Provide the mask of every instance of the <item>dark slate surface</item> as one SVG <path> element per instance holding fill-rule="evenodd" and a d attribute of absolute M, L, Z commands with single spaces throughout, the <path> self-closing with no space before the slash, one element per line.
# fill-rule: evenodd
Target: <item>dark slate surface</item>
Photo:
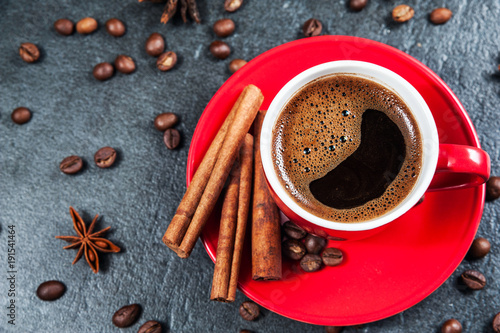
<path fill-rule="evenodd" d="M 20 332 L 118 332 L 111 322 L 112 313 L 122 305 L 137 302 L 143 306 L 140 322 L 123 332 L 134 332 L 146 320 L 157 319 L 171 332 L 237 332 L 244 328 L 259 332 L 323 332 L 323 328 L 290 320 L 265 310 L 258 322 L 245 322 L 238 316 L 238 305 L 247 298 L 239 292 L 235 304 L 225 305 L 208 301 L 213 265 L 199 242 L 189 260 L 180 260 L 159 241 L 185 189 L 185 173 L 189 144 L 197 122 L 206 104 L 230 74 L 227 68 L 229 60 L 218 61 L 209 56 L 208 45 L 214 38 L 211 28 L 212 22 L 223 17 L 233 17 L 237 26 L 235 34 L 227 38 L 234 51 L 232 57 L 250 59 L 275 46 L 301 37 L 301 24 L 313 16 L 323 21 L 325 34 L 343 34 L 365 37 L 392 45 L 417 58 L 441 76 L 455 92 L 468 111 L 478 131 L 483 147 L 491 154 L 493 174 L 500 174 L 499 148 L 500 120 L 498 109 L 500 82 L 496 68 L 499 60 L 500 3 L 495 0 L 474 1 L 460 0 L 438 2 L 452 9 L 454 16 L 445 26 L 432 26 L 426 17 L 436 4 L 435 0 L 409 1 L 417 13 L 408 24 L 396 25 L 390 21 L 390 11 L 399 1 L 375 0 L 361 13 L 348 12 L 345 1 L 249 1 L 233 15 L 223 11 L 223 0 L 199 1 L 203 25 L 184 24 L 178 19 L 164 26 L 159 21 L 162 5 L 124 1 L 12 1 L 0 2 L 0 249 L 2 255 L 0 281 L 1 306 L 0 331 L 16 330 Z M 349 328 L 344 332 L 438 332 L 441 324 L 451 316 L 459 319 L 467 332 L 491 332 L 491 319 L 500 310 L 499 291 L 500 235 L 497 202 L 486 204 L 478 234 L 490 238 L 493 250 L 487 258 L 473 262 L 464 261 L 453 275 L 435 292 L 419 304 L 402 313 L 359 329 Z M 102 255 L 101 271 L 95 276 L 83 260 L 71 267 L 75 251 L 62 251 L 65 242 L 53 239 L 55 235 L 73 233 L 68 208 L 72 204 L 88 222 L 100 213 L 99 229 L 111 225 L 110 239 L 123 248 L 122 254 Z M 17 240 L 16 327 L 7 324 L 7 225 L 15 225 Z M 154 59 L 145 54 L 143 46 L 148 35 L 156 30 L 166 37 L 167 48 L 178 53 L 180 63 L 170 73 L 156 71 Z M 183 143 L 179 150 L 170 151 L 165 148 L 161 134 L 151 126 L 155 115 L 166 110 L 179 113 Z M 130 76 L 117 75 L 107 82 L 96 82 L 91 73 L 95 63 L 112 60 L 121 52 L 135 58 L 138 70 Z M 75 21 L 86 16 L 95 17 L 102 26 L 91 36 L 61 37 L 51 27 L 56 19 L 67 17 Z M 488 286 L 482 291 L 465 295 L 456 288 L 456 278 L 466 268 L 477 268 L 487 276 Z M 34 294 L 39 283 L 50 279 L 65 281 L 68 291 L 59 301 L 42 303 Z M 120 160 L 112 169 L 100 170 L 93 164 L 93 155 L 98 148 L 108 145 L 117 148 Z M 81 155 L 87 163 L 84 171 L 75 176 L 63 175 L 58 168 L 60 160 L 71 154 Z M 17 54 L 18 46 L 26 40 L 39 45 L 42 51 L 41 62 L 26 65 Z M 127 25 L 126 36 L 112 39 L 102 25 L 111 17 L 121 18 Z M 22 104 L 33 111 L 32 121 L 20 127 L 10 120 L 11 111 Z"/>

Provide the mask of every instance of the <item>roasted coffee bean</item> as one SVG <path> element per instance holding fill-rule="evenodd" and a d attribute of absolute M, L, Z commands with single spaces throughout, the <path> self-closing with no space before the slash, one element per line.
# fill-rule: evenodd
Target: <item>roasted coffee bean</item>
<path fill-rule="evenodd" d="M 177 62 L 177 56 L 175 52 L 171 51 L 163 53 L 158 57 L 158 58 L 156 63 L 157 67 L 160 71 L 167 71 L 173 68 Z"/>
<path fill-rule="evenodd" d="M 20 56 L 25 62 L 30 63 L 36 62 L 39 58 L 40 56 L 40 52 L 38 48 L 35 44 L 29 43 L 23 43 L 20 45 L 19 52 Z"/>
<path fill-rule="evenodd" d="M 325 326 L 325 333 L 341 333 L 343 331 L 343 327 L 339 326 Z"/>
<path fill-rule="evenodd" d="M 52 301 L 58 299 L 64 294 L 65 290 L 65 286 L 62 282 L 54 280 L 44 282 L 38 286 L 36 293 L 37 295 L 41 300 L 48 301 Z"/>
<path fill-rule="evenodd" d="M 452 16 L 452 11 L 446 8 L 435 8 L 431 13 L 429 18 L 432 23 L 438 25 L 446 23 Z"/>
<path fill-rule="evenodd" d="M 235 28 L 235 24 L 233 20 L 229 19 L 225 18 L 227 19 L 221 19 L 215 22 L 213 26 L 213 30 L 216 35 L 220 37 L 226 37 L 230 35 L 234 32 Z"/>
<path fill-rule="evenodd" d="M 217 40 L 210 44 L 210 51 L 212 55 L 221 60 L 225 59 L 230 55 L 231 51 L 231 50 L 228 44 L 224 42 Z"/>
<path fill-rule="evenodd" d="M 110 19 L 105 23 L 106 29 L 109 34 L 114 37 L 120 37 L 124 35 L 126 31 L 126 29 L 124 23 L 120 20 L 115 18 L 111 18 L 113 19 Z"/>
<path fill-rule="evenodd" d="M 293 239 L 297 239 L 298 240 L 304 238 L 307 234 L 307 232 L 303 229 L 294 223 L 290 221 L 288 221 L 284 223 L 282 227 L 285 234 L 289 237 Z"/>
<path fill-rule="evenodd" d="M 306 272 L 313 272 L 317 271 L 321 268 L 322 264 L 322 260 L 320 256 L 316 254 L 307 254 L 301 259 L 300 264 L 301 268 Z"/>
<path fill-rule="evenodd" d="M 402 23 L 407 21 L 411 19 L 414 15 L 414 9 L 411 7 L 407 5 L 403 4 L 404 5 L 399 5 L 394 8 L 392 12 L 392 16 L 394 21 Z"/>
<path fill-rule="evenodd" d="M 20 125 L 25 123 L 29 121 L 31 118 L 31 112 L 28 108 L 24 107 L 19 107 L 15 109 L 14 109 L 11 115 L 11 118 L 13 122 Z"/>
<path fill-rule="evenodd" d="M 103 62 L 96 65 L 93 70 L 93 75 L 97 80 L 104 81 L 112 77 L 114 73 L 114 69 L 112 65 L 111 64 L 107 62 Z"/>
<path fill-rule="evenodd" d="M 235 59 L 231 61 L 229 65 L 229 70 L 232 72 L 230 73 L 234 73 L 237 71 L 247 63 L 248 62 L 242 59 Z"/>
<path fill-rule="evenodd" d="M 82 160 L 79 156 L 73 155 L 67 157 L 63 159 L 59 166 L 60 170 L 61 171 L 66 174 L 74 174 L 78 172 L 82 169 L 83 165 L 83 161 Z"/>
<path fill-rule="evenodd" d="M 239 312 L 242 318 L 248 321 L 252 321 L 258 318 L 259 314 L 260 314 L 260 310 L 258 305 L 252 301 L 244 301 L 240 306 Z"/>
<path fill-rule="evenodd" d="M 165 48 L 165 42 L 162 36 L 158 33 L 152 33 L 148 38 L 145 45 L 145 48 L 148 55 L 156 57 L 163 53 L 163 52 Z"/>
<path fill-rule="evenodd" d="M 492 323 L 492 327 L 495 333 L 500 333 L 500 313 L 497 313 L 494 318 Z"/>
<path fill-rule="evenodd" d="M 309 254 L 319 254 L 327 244 L 327 240 L 323 238 L 308 234 L 305 239 L 305 246 Z"/>
<path fill-rule="evenodd" d="M 486 284 L 486 279 L 484 275 L 478 271 L 472 270 L 468 270 L 463 273 L 462 273 L 461 277 L 464 284 L 469 288 L 473 290 L 480 290 L 484 288 Z"/>
<path fill-rule="evenodd" d="M 307 37 L 319 36 L 322 30 L 322 24 L 319 20 L 312 18 L 311 18 L 304 23 L 303 28 L 303 34 Z"/>
<path fill-rule="evenodd" d="M 74 30 L 74 23 L 68 19 L 58 19 L 54 24 L 55 31 L 64 36 L 67 36 L 72 34 Z"/>
<path fill-rule="evenodd" d="M 156 322 L 157 321 L 150 320 L 145 323 L 139 328 L 138 333 L 160 333 L 162 332 L 162 328 L 160 323 Z"/>
<path fill-rule="evenodd" d="M 351 10 L 356 11 L 360 11 L 363 9 L 364 9 L 368 2 L 368 0 L 350 0 L 349 2 L 349 6 Z"/>
<path fill-rule="evenodd" d="M 240 330 L 240 333 L 254 333 L 252 331 L 244 329 L 245 330 Z"/>
<path fill-rule="evenodd" d="M 154 125 L 156 129 L 160 131 L 164 131 L 169 128 L 173 127 L 178 121 L 178 116 L 175 114 L 170 112 L 166 112 L 166 113 L 159 114 L 155 119 L 154 121 Z"/>
<path fill-rule="evenodd" d="M 482 237 L 477 237 L 473 242 L 468 252 L 468 256 L 474 259 L 479 259 L 485 257 L 489 252 L 491 248 L 491 246 L 490 242 L 486 239 Z"/>
<path fill-rule="evenodd" d="M 164 133 L 164 142 L 167 148 L 172 150 L 173 149 L 177 148 L 180 142 L 180 134 L 178 130 L 172 128 L 168 128 Z"/>
<path fill-rule="evenodd" d="M 96 165 L 101 168 L 106 168 L 110 167 L 114 164 L 116 157 L 117 154 L 115 150 L 111 147 L 103 147 L 96 152 L 94 156 L 94 160 Z"/>
<path fill-rule="evenodd" d="M 98 28 L 98 24 L 96 20 L 95 19 L 90 17 L 86 17 L 77 22 L 76 27 L 77 32 L 81 34 L 89 34 L 93 32 Z"/>
<path fill-rule="evenodd" d="M 282 244 L 282 251 L 284 255 L 293 260 L 300 260 L 306 253 L 306 249 L 303 243 L 297 240 L 293 239 L 286 239 Z"/>
<path fill-rule="evenodd" d="M 241 6 L 243 2 L 243 0 L 225 0 L 224 6 L 225 10 L 229 12 L 233 12 L 239 9 Z"/>
<path fill-rule="evenodd" d="M 336 266 L 342 263 L 343 259 L 343 252 L 340 250 L 336 248 L 326 248 L 321 255 L 323 263 L 327 266 Z"/>
<path fill-rule="evenodd" d="M 441 329 L 441 333 L 462 333 L 462 327 L 461 323 L 458 320 L 454 319 L 449 319 L 442 325 Z"/>
<path fill-rule="evenodd" d="M 118 55 L 114 62 L 115 67 L 117 71 L 118 71 L 125 74 L 129 74 L 135 71 L 136 68 L 134 60 L 130 57 L 125 55 Z"/>
<path fill-rule="evenodd" d="M 491 176 L 488 180 L 486 184 L 486 198 L 488 201 L 492 201 L 498 199 L 500 196 L 500 177 L 495 176 Z"/>
<path fill-rule="evenodd" d="M 131 326 L 138 318 L 141 312 L 141 308 L 139 304 L 132 304 L 123 307 L 114 313 L 112 320 L 113 324 L 118 327 L 122 328 Z"/>

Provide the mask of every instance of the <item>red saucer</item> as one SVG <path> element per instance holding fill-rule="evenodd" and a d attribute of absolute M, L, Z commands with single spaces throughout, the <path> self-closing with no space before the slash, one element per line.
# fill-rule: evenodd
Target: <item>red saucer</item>
<path fill-rule="evenodd" d="M 283 316 L 313 324 L 346 326 L 379 320 L 396 314 L 416 304 L 434 291 L 452 274 L 464 257 L 475 235 L 483 211 L 485 186 L 476 188 L 428 193 L 423 203 L 414 208 L 377 235 L 368 239 L 352 242 L 330 242 L 330 246 L 336 246 L 344 251 L 345 257 L 343 264 L 337 267 L 327 267 L 315 273 L 303 273 L 295 263 L 284 260 L 283 280 L 275 282 L 256 282 L 251 279 L 250 237 L 247 237 L 239 285 L 242 292 L 260 305 Z M 187 177 L 188 184 L 211 141 L 242 89 L 251 83 L 259 87 L 265 96 L 263 109 L 267 108 L 274 97 L 284 84 L 304 70 L 318 64 L 335 60 L 362 60 L 383 66 L 401 75 L 419 91 L 428 104 L 435 118 L 441 143 L 464 144 L 479 147 L 477 134 L 464 108 L 450 89 L 434 72 L 412 57 L 390 46 L 366 39 L 346 36 L 323 36 L 295 41 L 277 47 L 258 56 L 229 78 L 213 97 L 201 117 L 192 139 L 188 160 Z M 216 208 L 203 232 L 202 241 L 210 257 L 215 260 L 220 208 Z"/>

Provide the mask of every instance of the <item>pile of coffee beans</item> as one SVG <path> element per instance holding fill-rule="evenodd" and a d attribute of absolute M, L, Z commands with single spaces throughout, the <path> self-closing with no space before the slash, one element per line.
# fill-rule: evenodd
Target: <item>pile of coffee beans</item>
<path fill-rule="evenodd" d="M 172 127 L 177 124 L 178 120 L 178 116 L 175 114 L 170 112 L 166 112 L 158 115 L 154 121 L 154 125 L 157 130 L 163 132 L 163 136 L 164 142 L 167 148 L 171 150 L 177 148 L 180 143 L 180 132 L 176 129 Z"/>

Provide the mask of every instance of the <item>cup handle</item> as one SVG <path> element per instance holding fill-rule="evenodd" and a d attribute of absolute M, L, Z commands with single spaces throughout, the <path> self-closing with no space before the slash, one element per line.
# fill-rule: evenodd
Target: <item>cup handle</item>
<path fill-rule="evenodd" d="M 436 172 L 428 189 L 430 191 L 465 188 L 481 185 L 487 181 L 490 175 L 490 156 L 482 149 L 464 145 L 450 144 L 439 144 L 439 153 Z"/>

